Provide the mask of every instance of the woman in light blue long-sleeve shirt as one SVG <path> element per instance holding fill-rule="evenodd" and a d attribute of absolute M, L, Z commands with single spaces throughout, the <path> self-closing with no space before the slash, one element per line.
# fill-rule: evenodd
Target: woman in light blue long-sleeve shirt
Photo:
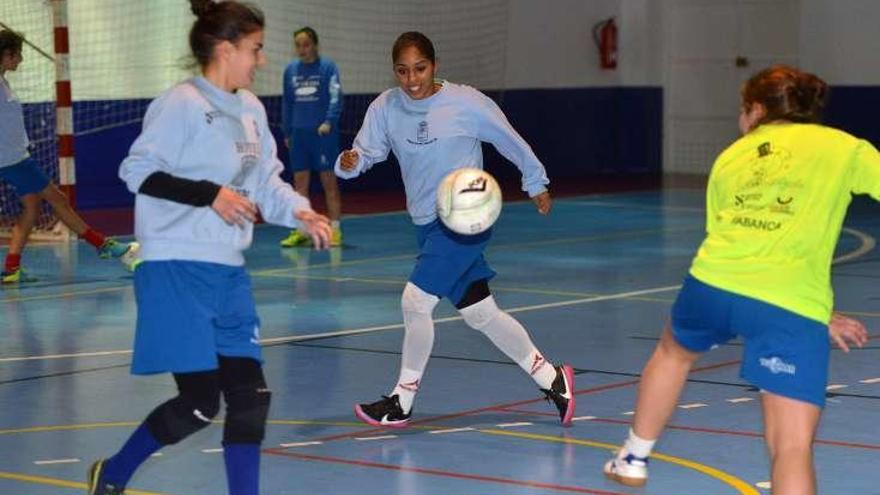
<path fill-rule="evenodd" d="M 259 457 L 271 396 L 263 374 L 259 340 L 260 324 L 242 252 L 249 247 L 258 210 L 267 222 L 299 228 L 312 235 L 315 247 L 323 247 L 330 241 L 329 219 L 312 211 L 309 202 L 280 178 L 281 167 L 262 103 L 247 89 L 253 82 L 256 70 L 266 63 L 263 53 L 264 16 L 258 8 L 235 1 L 189 0 L 197 18 L 190 32 L 190 46 L 203 75 L 180 83 L 155 99 L 145 115 L 143 129 L 120 168 L 120 176 L 136 196 L 135 229 L 142 246 L 143 262 L 134 273 L 138 312 L 131 372 L 138 375 L 172 373 L 179 394 L 155 408 L 114 456 L 93 463 L 88 479 L 89 495 L 121 495 L 136 469 L 157 450 L 180 441 L 208 426 L 219 411 L 221 396 L 226 405 L 223 447 L 229 495 L 259 495 Z"/>
<path fill-rule="evenodd" d="M 532 377 L 544 393 L 556 403 L 563 425 L 570 424 L 575 408 L 573 369 L 567 365 L 553 366 L 537 349 L 523 326 L 496 305 L 487 283 L 495 274 L 482 256 L 491 236 L 491 230 L 478 235 L 466 236 L 453 233 L 437 219 L 435 198 L 437 188 L 444 177 L 453 170 L 466 167 L 482 168 L 481 141 L 489 142 L 522 172 L 522 189 L 529 194 L 541 214 L 548 214 L 551 206 L 545 169 L 530 147 L 513 128 L 497 105 L 492 100 L 471 87 L 433 79 L 436 67 L 433 44 L 419 32 L 407 32 L 398 37 L 392 50 L 393 70 L 400 86 L 384 92 L 372 102 L 351 150 L 344 151 L 336 160 L 336 174 L 349 180 L 365 172 L 393 151 L 400 164 L 406 192 L 408 210 L 416 226 L 420 254 L 401 298 L 405 330 L 400 377 L 391 393 L 374 403 L 355 405 L 355 413 L 361 420 L 376 426 L 404 427 L 409 423 L 412 407 L 434 340 L 432 313 L 440 298 L 448 298 L 460 312 L 467 325 L 485 334 L 493 343 Z"/>

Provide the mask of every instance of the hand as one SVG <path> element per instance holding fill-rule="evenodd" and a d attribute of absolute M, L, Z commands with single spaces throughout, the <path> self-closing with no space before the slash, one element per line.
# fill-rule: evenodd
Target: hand
<path fill-rule="evenodd" d="M 317 213 L 311 210 L 299 210 L 294 213 L 295 218 L 300 222 L 298 229 L 306 233 L 311 237 L 314 248 L 321 250 L 329 247 L 332 234 L 330 220 L 325 216 Z"/>
<path fill-rule="evenodd" d="M 323 122 L 317 129 L 317 133 L 320 135 L 326 135 L 330 133 L 331 131 L 331 124 L 327 122 Z"/>
<path fill-rule="evenodd" d="M 354 170 L 358 164 L 359 158 L 359 154 L 354 150 L 346 150 L 342 152 L 340 160 L 340 168 L 344 171 L 348 172 Z"/>
<path fill-rule="evenodd" d="M 552 205 L 552 200 L 549 191 L 545 191 L 533 197 L 532 200 L 536 206 L 539 213 L 543 215 L 548 215 L 551 209 Z"/>
<path fill-rule="evenodd" d="M 237 225 L 244 228 L 248 222 L 255 222 L 257 217 L 257 208 L 251 201 L 232 190 L 226 187 L 221 187 L 211 206 L 211 207 L 228 225 Z"/>
<path fill-rule="evenodd" d="M 834 312 L 828 327 L 831 339 L 845 352 L 850 351 L 847 341 L 861 347 L 868 341 L 868 333 L 861 321 Z"/>

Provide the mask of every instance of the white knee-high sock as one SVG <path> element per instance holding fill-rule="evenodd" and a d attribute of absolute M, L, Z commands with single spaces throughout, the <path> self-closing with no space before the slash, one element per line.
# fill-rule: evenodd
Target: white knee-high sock
<path fill-rule="evenodd" d="M 533 378 L 540 388 L 549 389 L 556 376 L 556 371 L 552 364 L 544 358 L 535 346 L 525 328 L 513 317 L 500 309 L 494 301 L 494 297 L 490 295 L 481 301 L 459 310 L 468 325 L 484 334 L 503 352 Z"/>
<path fill-rule="evenodd" d="M 390 395 L 398 394 L 403 412 L 409 412 L 432 350 L 434 339 L 434 324 L 432 318 L 433 309 L 439 301 L 438 297 L 428 293 L 411 283 L 407 283 L 402 296 L 402 307 L 405 331 L 402 353 L 400 374 L 396 385 Z"/>

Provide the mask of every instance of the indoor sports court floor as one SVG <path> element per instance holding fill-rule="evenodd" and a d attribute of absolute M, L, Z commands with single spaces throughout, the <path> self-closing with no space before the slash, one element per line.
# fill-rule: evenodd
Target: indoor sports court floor
<path fill-rule="evenodd" d="M 698 364 L 667 434 L 659 444 L 646 489 L 629 489 L 603 479 L 601 465 L 625 435 L 634 403 L 636 377 L 651 352 L 670 305 L 703 232 L 703 193 L 696 189 L 665 190 L 559 198 L 550 217 L 540 218 L 529 203 L 507 203 L 487 256 L 500 275 L 492 283 L 498 301 L 526 325 L 539 347 L 555 362 L 569 361 L 577 371 L 578 409 L 573 427 L 565 429 L 530 380 L 479 334 L 467 328 L 447 302 L 437 307 L 437 341 L 415 408 L 415 424 L 407 430 L 375 430 L 355 421 L 351 405 L 386 394 L 396 377 L 402 333 L 399 296 L 416 254 L 413 232 L 405 213 L 389 213 L 348 218 L 344 223 L 346 247 L 328 252 L 280 249 L 276 243 L 286 234 L 281 228 L 260 227 L 248 257 L 265 341 L 266 374 L 274 395 L 263 459 L 263 494 L 516 494 L 549 493 L 626 494 L 767 494 L 768 469 L 761 437 L 759 394 L 738 378 L 739 343 L 733 342 L 711 352 Z M 154 406 L 175 394 L 170 377 L 133 378 L 128 372 L 135 308 L 131 279 L 116 263 L 97 260 L 84 244 L 32 247 L 25 260 L 40 282 L 0 291 L 0 493 L 13 495 L 81 493 L 86 469 L 94 458 L 111 454 Z M 880 396 L 880 295 L 877 288 L 880 262 L 873 238 L 880 236 L 880 220 L 873 205 L 851 211 L 833 272 L 839 310 L 864 318 L 873 338 L 865 349 L 832 353 L 828 404 L 815 447 L 821 494 L 880 494 L 880 477 L 874 467 L 880 451 L 876 422 Z M 154 457 L 137 473 L 127 494 L 225 494 L 218 425 Z"/>

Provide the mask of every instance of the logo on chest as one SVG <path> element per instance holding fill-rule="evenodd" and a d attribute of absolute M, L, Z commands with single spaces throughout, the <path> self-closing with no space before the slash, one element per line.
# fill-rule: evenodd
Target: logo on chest
<path fill-rule="evenodd" d="M 435 142 L 438 138 L 431 138 L 429 130 L 429 125 L 427 121 L 420 121 L 416 127 L 415 140 L 408 138 L 406 140 L 408 143 L 416 145 L 427 145 Z"/>

